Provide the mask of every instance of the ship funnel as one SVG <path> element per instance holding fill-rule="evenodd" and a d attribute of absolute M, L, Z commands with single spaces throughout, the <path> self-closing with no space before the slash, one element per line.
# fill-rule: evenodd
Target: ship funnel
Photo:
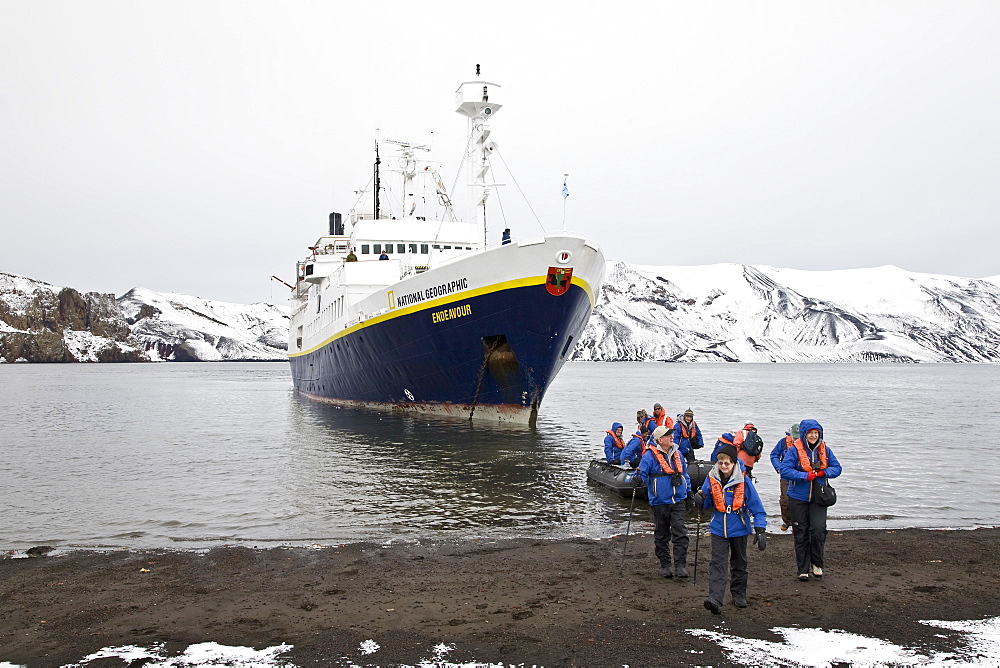
<path fill-rule="evenodd" d="M 342 214 L 335 212 L 331 212 L 329 215 L 329 234 L 332 236 L 344 236 L 344 227 L 342 219 Z"/>

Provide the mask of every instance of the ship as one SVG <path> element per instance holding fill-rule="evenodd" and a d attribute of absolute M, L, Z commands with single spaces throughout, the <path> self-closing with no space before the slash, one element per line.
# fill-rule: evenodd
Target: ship
<path fill-rule="evenodd" d="M 309 247 L 305 259 L 296 262 L 291 301 L 288 354 L 295 391 L 319 402 L 383 412 L 426 414 L 533 426 L 547 389 L 571 355 L 598 299 L 605 272 L 605 258 L 599 245 L 577 234 L 564 231 L 510 236 L 506 224 L 503 236 L 490 243 L 487 215 L 494 219 L 490 196 L 496 187 L 492 159 L 496 149 L 490 124 L 502 105 L 502 86 L 478 78 L 458 85 L 454 110 L 467 119 L 468 139 L 459 173 L 466 169 L 469 195 L 465 220 L 461 219 L 440 174 L 439 163 L 428 160 L 429 146 L 390 139 L 377 139 L 371 179 L 347 215 L 330 213 L 327 232 Z"/>

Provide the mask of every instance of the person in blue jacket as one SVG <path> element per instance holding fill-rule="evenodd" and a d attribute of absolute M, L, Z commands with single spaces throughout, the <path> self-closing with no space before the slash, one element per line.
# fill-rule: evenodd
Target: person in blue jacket
<path fill-rule="evenodd" d="M 654 443 L 642 457 L 638 469 L 639 474 L 646 486 L 651 513 L 655 522 L 654 539 L 654 552 L 661 565 L 661 575 L 665 578 L 687 578 L 686 557 L 689 540 L 685 519 L 689 498 L 693 497 L 686 463 L 671 435 L 674 429 L 658 425 L 652 432 Z M 671 545 L 673 552 L 671 560 Z"/>
<path fill-rule="evenodd" d="M 646 430 L 646 424 L 640 424 L 636 431 L 626 445 L 621 455 L 621 464 L 630 468 L 634 468 L 638 463 L 642 455 L 645 451 L 645 446 L 650 435 Z"/>
<path fill-rule="evenodd" d="M 607 431 L 607 435 L 604 440 L 604 446 L 605 458 L 607 462 L 615 464 L 620 462 L 620 458 L 625 446 L 622 436 L 623 430 L 623 425 L 618 422 L 614 422 L 611 429 Z"/>
<path fill-rule="evenodd" d="M 683 455 L 689 463 L 695 461 L 695 457 L 694 450 L 702 448 L 704 444 L 703 436 L 700 428 L 694 420 L 693 410 L 689 407 L 678 419 L 674 425 L 674 439 Z"/>
<path fill-rule="evenodd" d="M 822 427 L 818 421 L 808 418 L 799 423 L 800 438 L 794 440 L 791 447 L 785 454 L 780 464 L 781 477 L 789 482 L 787 490 L 795 548 L 798 579 L 804 581 L 823 577 L 825 543 L 827 535 L 827 507 L 819 505 L 813 498 L 816 485 L 825 485 L 826 481 L 841 474 L 842 468 L 831 448 L 825 444 Z"/>
<path fill-rule="evenodd" d="M 787 450 L 792 447 L 792 443 L 799 437 L 799 423 L 792 425 L 785 435 L 776 444 L 770 453 L 770 462 L 780 477 L 780 468 L 781 462 Z M 780 497 L 779 504 L 782 522 L 781 531 L 787 531 L 792 523 L 787 492 L 789 481 L 783 478 L 779 478 Z"/>
<path fill-rule="evenodd" d="M 724 445 L 734 445 L 734 434 L 731 432 L 725 432 L 717 440 L 714 446 L 712 454 L 710 456 L 710 461 L 715 462 L 717 461 L 717 455 Z"/>
<path fill-rule="evenodd" d="M 748 564 L 747 553 L 747 538 L 752 533 L 756 534 L 754 541 L 762 551 L 765 547 L 766 512 L 750 477 L 744 475 L 744 467 L 738 459 L 736 447 L 725 443 L 716 454 L 716 464 L 708 473 L 695 501 L 699 506 L 713 509 L 713 514 L 709 526 L 712 541 L 711 558 L 709 570 L 709 594 L 703 605 L 714 614 L 721 614 L 727 580 L 729 584 L 733 605 L 742 608 L 747 607 Z"/>

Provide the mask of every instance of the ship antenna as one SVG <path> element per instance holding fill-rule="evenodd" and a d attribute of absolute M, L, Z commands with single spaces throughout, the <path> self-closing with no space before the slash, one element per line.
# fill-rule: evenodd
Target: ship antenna
<path fill-rule="evenodd" d="M 476 75 L 479 76 L 480 76 L 480 64 L 477 63 L 476 66 Z"/>
<path fill-rule="evenodd" d="M 376 140 L 375 145 L 376 158 L 375 163 L 375 189 L 374 212 L 374 219 L 378 220 L 380 216 L 380 201 L 379 197 L 380 185 L 380 161 L 378 144 L 378 140 Z"/>

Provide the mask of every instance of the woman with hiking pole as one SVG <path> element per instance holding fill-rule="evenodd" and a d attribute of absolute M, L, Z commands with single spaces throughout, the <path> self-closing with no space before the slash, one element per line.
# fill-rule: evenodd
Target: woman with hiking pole
<path fill-rule="evenodd" d="M 729 581 L 732 601 L 736 607 L 747 607 L 747 588 L 749 573 L 747 567 L 747 540 L 751 532 L 755 534 L 754 542 L 762 551 L 765 547 L 766 512 L 751 479 L 745 475 L 734 445 L 726 444 L 718 451 L 716 464 L 709 472 L 696 499 L 696 506 L 714 509 L 709 528 L 712 540 L 711 559 L 709 569 L 709 594 L 703 605 L 714 614 L 721 614 L 727 581 Z"/>

